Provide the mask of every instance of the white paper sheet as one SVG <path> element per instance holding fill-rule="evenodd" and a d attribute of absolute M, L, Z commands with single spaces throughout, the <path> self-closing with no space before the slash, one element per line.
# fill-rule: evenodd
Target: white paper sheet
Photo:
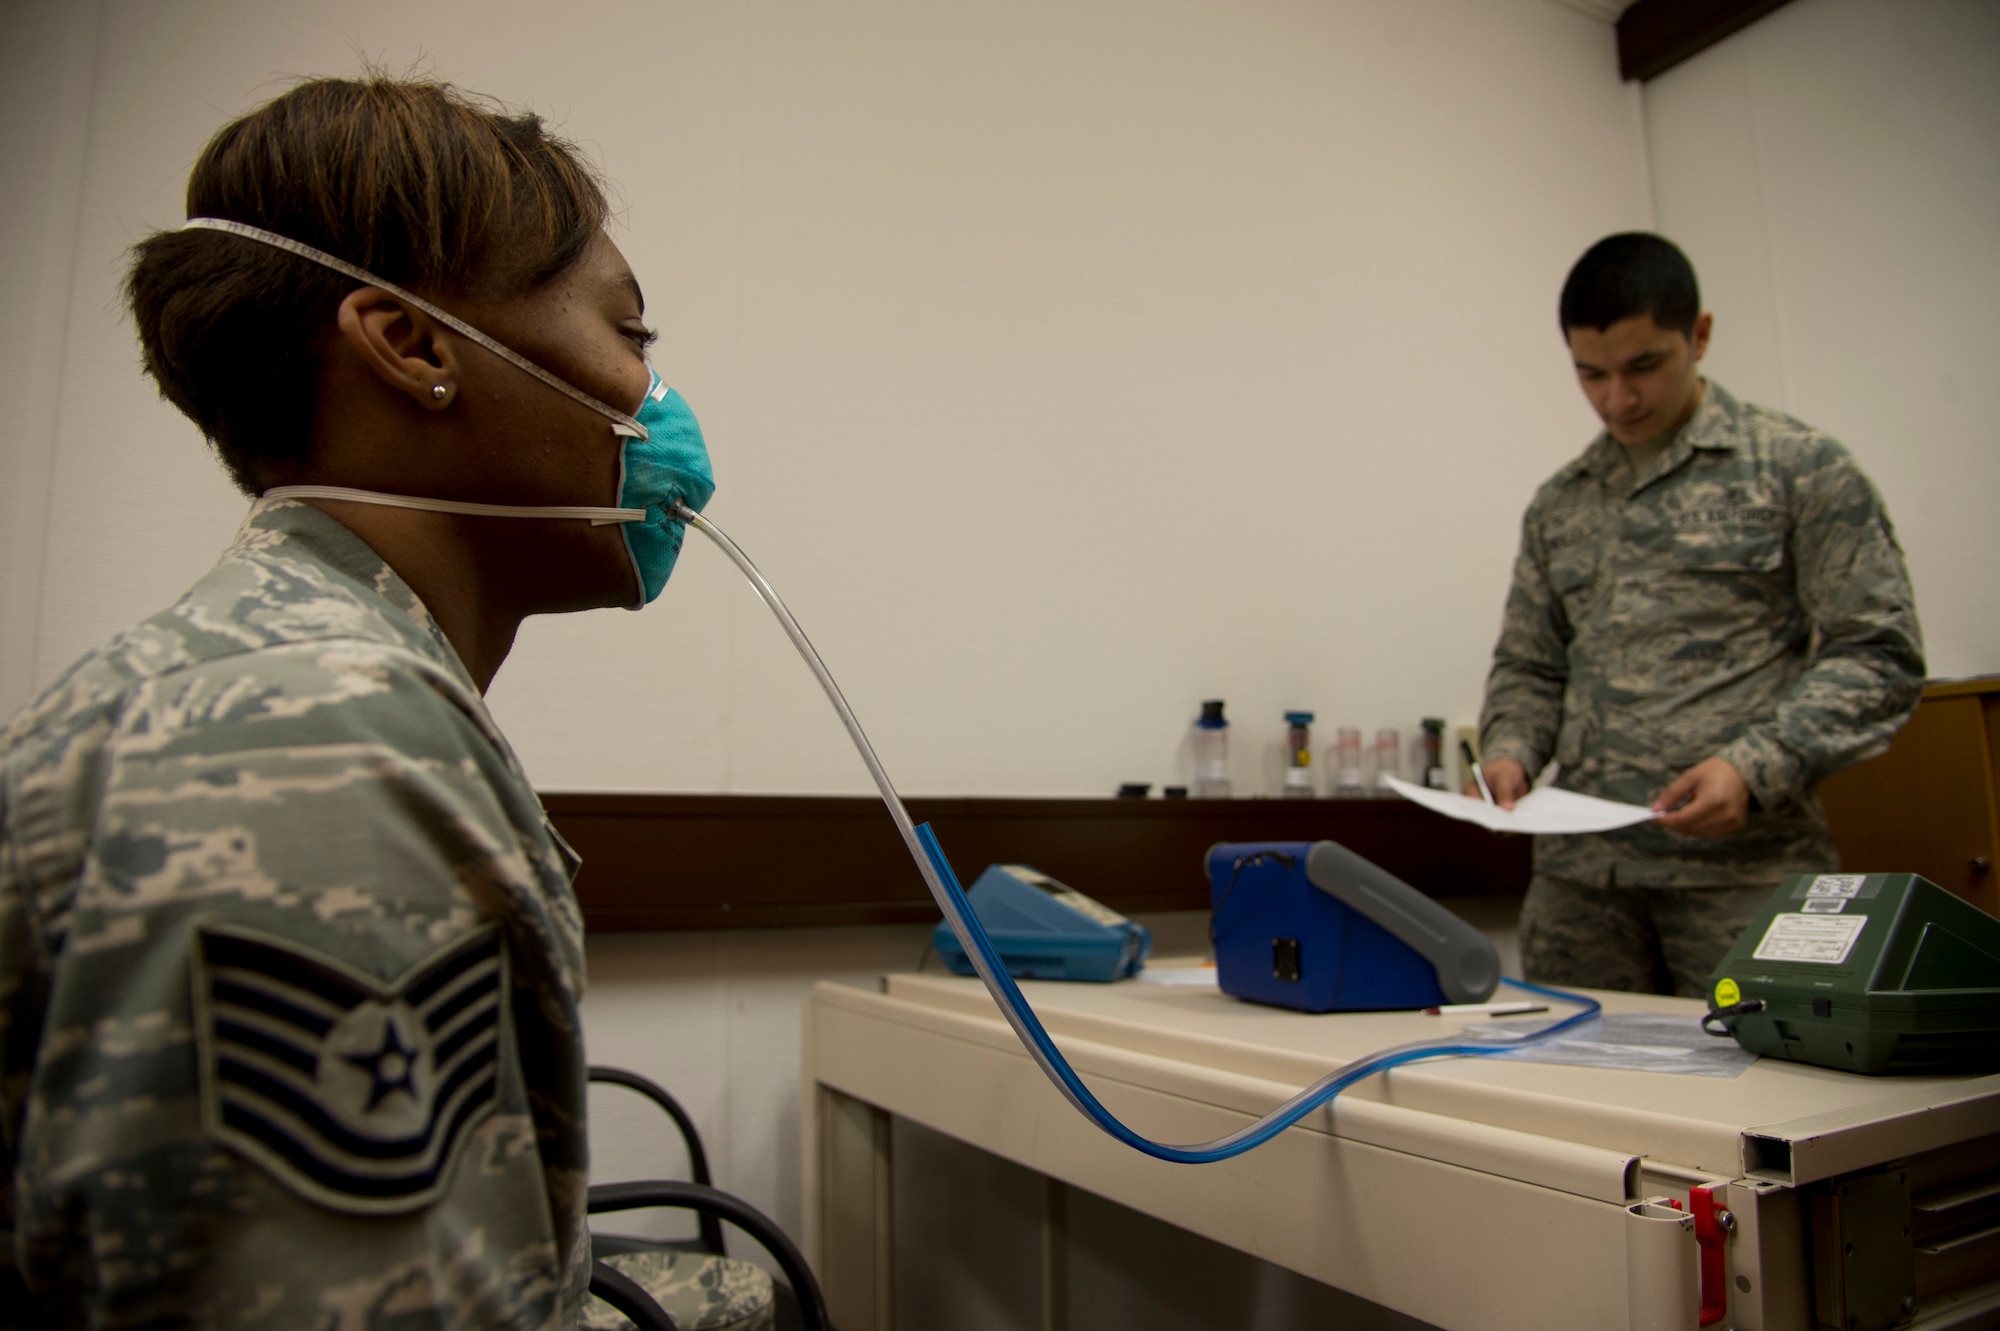
<path fill-rule="evenodd" d="M 1390 776 L 1386 781 L 1397 793 L 1436 812 L 1498 831 L 1540 834 L 1567 834 L 1601 832 L 1649 821 L 1656 816 L 1650 808 L 1604 800 L 1553 787 L 1535 789 L 1518 801 L 1512 811 L 1488 804 L 1482 799 L 1426 788 Z"/>

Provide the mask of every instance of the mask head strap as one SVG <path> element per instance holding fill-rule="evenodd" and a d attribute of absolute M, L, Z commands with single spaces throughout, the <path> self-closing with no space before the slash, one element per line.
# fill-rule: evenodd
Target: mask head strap
<path fill-rule="evenodd" d="M 578 403 L 609 419 L 615 435 L 643 440 L 648 439 L 648 430 L 633 418 L 614 409 L 578 389 L 475 328 L 415 294 L 328 253 L 276 233 L 233 220 L 206 217 L 189 219 L 179 230 L 206 229 L 243 236 L 299 256 L 395 296 Z"/>
<path fill-rule="evenodd" d="M 594 526 L 647 521 L 648 514 L 644 508 L 588 506 L 534 506 L 504 505 L 399 495 L 347 487 L 309 484 L 274 487 L 263 492 L 260 498 L 273 500 L 318 498 L 359 502 L 388 507 L 471 516 L 520 517 L 585 520 Z"/>

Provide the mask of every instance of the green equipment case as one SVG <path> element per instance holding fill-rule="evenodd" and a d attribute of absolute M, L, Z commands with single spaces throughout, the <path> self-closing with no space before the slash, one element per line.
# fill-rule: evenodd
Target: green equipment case
<path fill-rule="evenodd" d="M 1753 1053 L 1868 1074 L 1972 1072 L 2000 1067 L 2000 920 L 1914 874 L 1796 874 L 1787 877 L 1709 979 L 1709 1023 L 1721 1022 L 1743 1048 Z"/>

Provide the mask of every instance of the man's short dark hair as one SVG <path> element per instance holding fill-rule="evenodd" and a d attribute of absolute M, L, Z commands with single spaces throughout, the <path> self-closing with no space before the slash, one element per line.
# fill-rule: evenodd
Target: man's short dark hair
<path fill-rule="evenodd" d="M 1664 238 L 1647 232 L 1627 232 L 1605 237 L 1586 251 L 1569 272 L 1560 297 L 1559 317 L 1561 329 L 1586 328 L 1602 331 L 1627 318 L 1648 314 L 1660 329 L 1691 335 L 1700 310 L 1700 295 L 1693 267 L 1681 250 Z"/>
<path fill-rule="evenodd" d="M 187 188 L 187 215 L 239 220 L 311 245 L 426 296 L 510 294 L 535 288 L 575 263 L 608 216 L 606 196 L 595 172 L 576 149 L 531 114 L 517 113 L 436 80 L 370 77 L 311 79 L 219 130 L 196 163 Z M 225 232 L 160 231 L 135 245 L 124 293 L 137 324 L 146 371 L 213 444 L 239 487 L 250 493 L 310 457 L 322 344 L 333 333 L 335 311 L 357 282 L 304 259 Z"/>

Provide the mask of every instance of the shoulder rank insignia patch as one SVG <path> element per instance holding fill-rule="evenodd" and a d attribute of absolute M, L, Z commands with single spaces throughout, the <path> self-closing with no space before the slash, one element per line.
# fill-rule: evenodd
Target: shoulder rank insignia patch
<path fill-rule="evenodd" d="M 381 1214 L 413 1211 L 433 1201 L 448 1180 L 458 1149 L 497 1100 L 507 960 L 497 926 L 489 925 L 435 953 L 389 987 L 331 958 L 269 935 L 202 923 L 193 934 L 193 981 L 204 1121 L 210 1136 L 260 1164 L 301 1196 L 340 1211 Z"/>

